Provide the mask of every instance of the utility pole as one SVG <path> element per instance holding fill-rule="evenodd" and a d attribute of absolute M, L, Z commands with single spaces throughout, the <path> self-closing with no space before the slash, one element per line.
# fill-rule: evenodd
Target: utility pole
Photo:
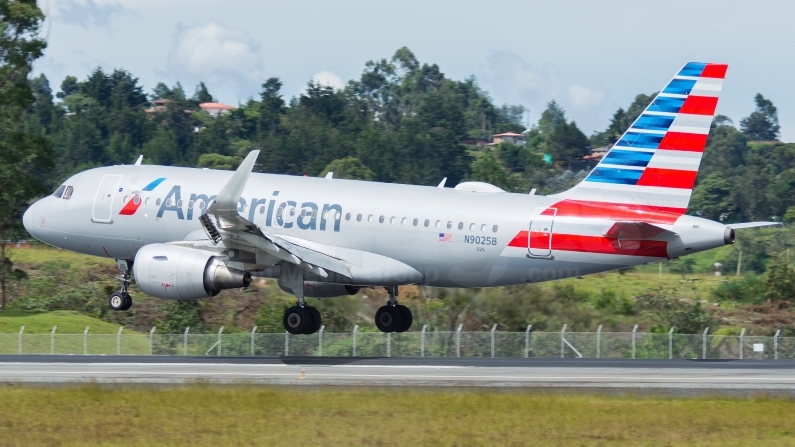
<path fill-rule="evenodd" d="M 736 276 L 738 276 L 738 278 L 741 274 L 742 258 L 742 250 L 740 247 L 738 255 L 738 262 Z"/>

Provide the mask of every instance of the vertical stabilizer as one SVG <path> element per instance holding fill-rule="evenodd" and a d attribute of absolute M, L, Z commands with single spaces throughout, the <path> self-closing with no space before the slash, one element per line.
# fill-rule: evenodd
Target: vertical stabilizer
<path fill-rule="evenodd" d="M 555 196 L 568 201 L 585 202 L 589 205 L 612 204 L 625 205 L 639 211 L 656 211 L 681 215 L 686 211 L 696 178 L 727 68 L 726 64 L 691 62 L 686 64 L 662 90 L 586 178 L 572 189 Z"/>

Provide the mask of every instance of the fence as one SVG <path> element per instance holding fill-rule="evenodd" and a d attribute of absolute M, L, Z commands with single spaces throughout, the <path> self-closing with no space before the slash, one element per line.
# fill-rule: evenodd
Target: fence
<path fill-rule="evenodd" d="M 561 332 L 533 332 L 529 326 L 525 332 L 496 332 L 496 325 L 488 332 L 465 332 L 460 325 L 457 331 L 428 331 L 425 325 L 421 331 L 401 333 L 362 332 L 356 327 L 348 333 L 325 333 L 322 329 L 313 335 L 295 335 L 275 333 L 257 333 L 255 328 L 249 333 L 223 333 L 223 327 L 215 334 L 193 334 L 187 327 L 183 334 L 157 334 L 154 327 L 148 334 L 125 334 L 122 327 L 116 334 L 89 334 L 89 327 L 81 334 L 58 334 L 55 327 L 50 334 L 25 334 L 23 325 L 18 334 L 0 334 L 0 354 L 140 355 L 227 356 L 433 357 L 569 358 L 574 357 L 644 359 L 795 359 L 795 337 L 782 337 L 744 336 L 744 329 L 739 336 L 709 335 L 707 330 L 699 334 L 651 333 L 625 332 L 601 332 L 601 325 L 597 332 L 566 332 L 566 325 Z"/>

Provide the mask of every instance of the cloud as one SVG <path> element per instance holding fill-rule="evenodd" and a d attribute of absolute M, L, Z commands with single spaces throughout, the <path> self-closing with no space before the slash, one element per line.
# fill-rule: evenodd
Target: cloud
<path fill-rule="evenodd" d="M 107 28 L 113 19 L 129 11 L 115 0 L 46 0 L 41 3 L 42 9 L 48 18 L 65 23 L 82 27 L 87 29 L 94 26 Z"/>
<path fill-rule="evenodd" d="M 553 66 L 538 68 L 513 53 L 506 51 L 493 51 L 488 54 L 485 62 L 477 76 L 483 87 L 488 91 L 498 104 L 504 103 L 525 105 L 530 111 L 531 115 L 539 116 L 550 100 L 555 100 L 566 109 L 570 118 L 580 115 L 586 117 L 603 106 L 606 95 L 603 91 L 579 84 L 569 84 Z"/>
<path fill-rule="evenodd" d="M 167 72 L 177 78 L 196 83 L 201 80 L 216 85 L 215 89 L 224 93 L 236 95 L 239 99 L 256 90 L 264 77 L 263 70 L 264 62 L 259 52 L 261 47 L 250 35 L 243 31 L 228 28 L 218 22 L 210 22 L 203 25 L 188 27 L 178 27 L 166 64 Z"/>
<path fill-rule="evenodd" d="M 568 87 L 568 98 L 575 109 L 589 109 L 595 107 L 600 106 L 605 97 L 605 92 L 594 90 L 581 85 L 576 84 Z"/>
<path fill-rule="evenodd" d="M 335 90 L 341 90 L 345 87 L 345 83 L 340 76 L 328 70 L 324 70 L 312 75 L 310 82 L 317 84 L 331 87 Z M 304 85 L 299 92 L 298 96 L 306 94 L 308 86 Z"/>

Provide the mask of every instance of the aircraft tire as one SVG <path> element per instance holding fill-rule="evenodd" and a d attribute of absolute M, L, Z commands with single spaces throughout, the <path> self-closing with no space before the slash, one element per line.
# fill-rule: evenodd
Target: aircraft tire
<path fill-rule="evenodd" d="M 311 324 L 307 328 L 304 334 L 313 334 L 317 332 L 320 328 L 322 324 L 322 318 L 320 312 L 316 308 L 308 306 L 304 308 L 310 316 L 311 320 Z"/>
<path fill-rule="evenodd" d="M 285 311 L 283 318 L 283 324 L 286 331 L 292 334 L 303 334 L 312 322 L 310 315 L 307 310 L 298 306 L 293 306 Z"/>
<path fill-rule="evenodd" d="M 109 306 L 112 310 L 117 311 L 121 311 L 126 310 L 125 307 L 127 303 L 127 298 L 126 300 L 125 295 L 119 292 L 115 292 L 109 296 Z"/>
<path fill-rule="evenodd" d="M 125 311 L 129 310 L 132 306 L 133 302 L 132 301 L 132 297 L 128 294 L 130 293 L 124 293 L 125 302 L 124 306 L 121 310 Z"/>
<path fill-rule="evenodd" d="M 397 306 L 386 305 L 381 307 L 380 307 L 376 313 L 375 318 L 376 325 L 379 330 L 386 333 L 395 332 L 402 327 L 403 321 L 401 313 L 397 308 Z"/>
<path fill-rule="evenodd" d="M 402 318 L 402 323 L 399 329 L 394 332 L 400 333 L 408 331 L 412 325 L 413 321 L 412 313 L 409 308 L 403 305 L 397 305 L 396 307 L 400 313 Z"/>

